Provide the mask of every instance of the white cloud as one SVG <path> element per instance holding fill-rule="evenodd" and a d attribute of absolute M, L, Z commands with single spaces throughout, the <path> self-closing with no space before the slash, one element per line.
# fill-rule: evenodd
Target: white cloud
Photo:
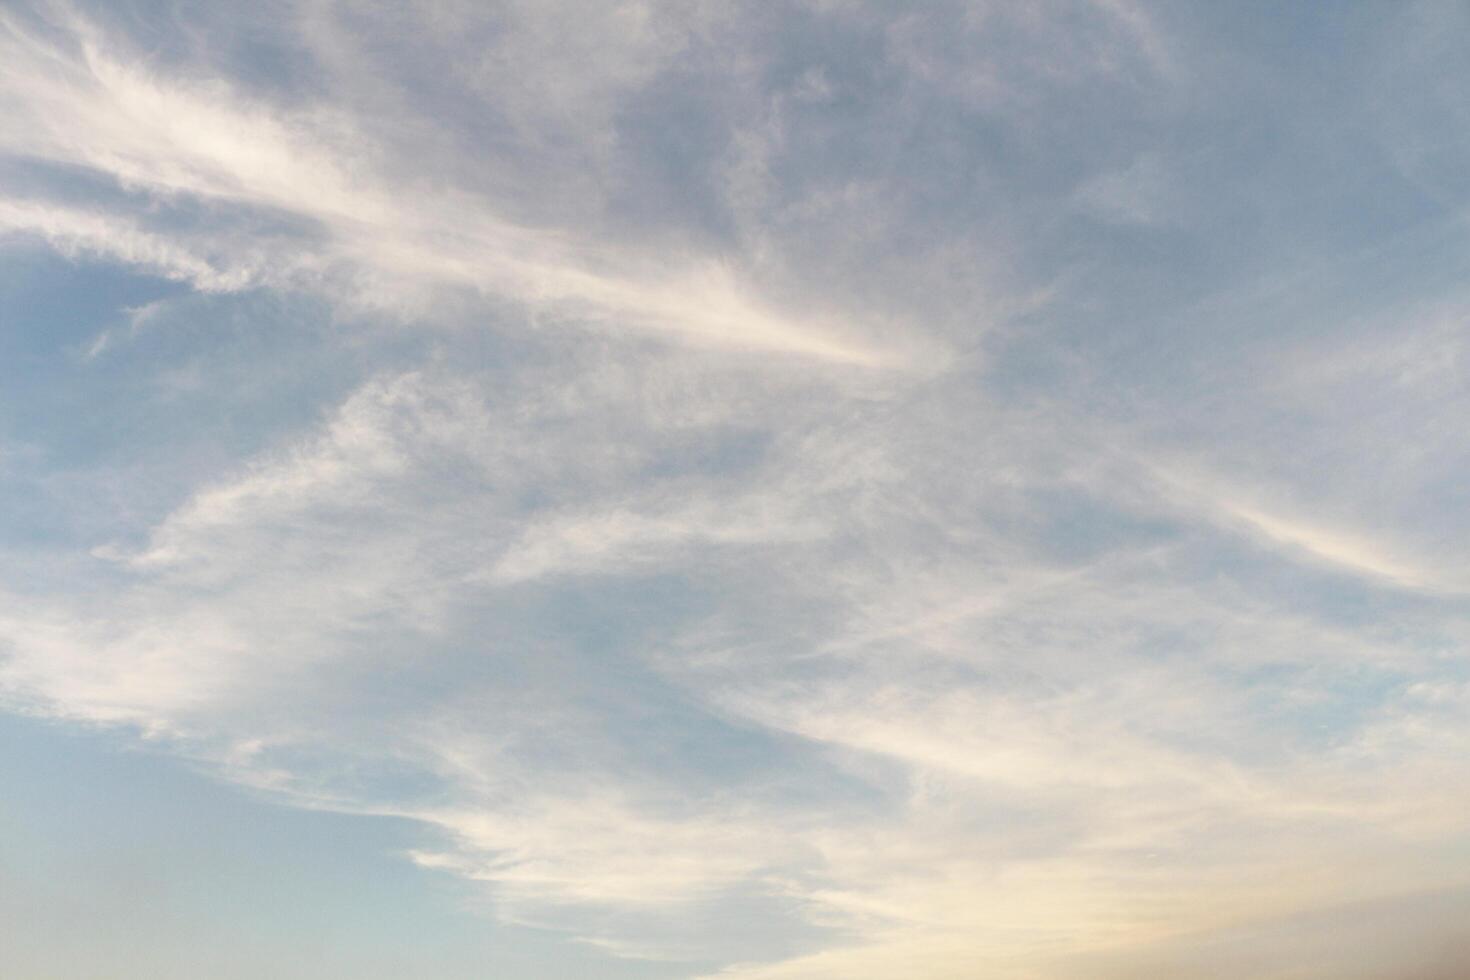
<path fill-rule="evenodd" d="M 103 460 L 51 475 L 151 497 L 143 519 L 92 523 L 57 545 L 71 576 L 36 587 L 12 571 L 0 596 L 0 694 L 11 709 L 133 729 L 237 782 L 301 806 L 410 818 L 428 835 L 410 860 L 482 884 L 496 916 L 565 931 L 616 956 L 721 961 L 723 978 L 1103 976 L 1115 966 L 1168 961 L 1193 940 L 1290 922 L 1312 910 L 1453 886 L 1463 815 L 1462 548 L 1428 536 L 1461 525 L 1437 495 L 1457 477 L 1442 430 L 1415 429 L 1396 476 L 1416 512 L 1384 506 L 1364 468 L 1317 472 L 1273 426 L 1291 417 L 1328 458 L 1394 448 L 1340 388 L 1423 392 L 1456 406 L 1454 317 L 1426 337 L 1326 358 L 1310 337 L 1294 351 L 1244 335 L 1208 378 L 1252 382 L 1243 405 L 1194 404 L 1192 367 L 1152 354 L 1160 335 L 1120 320 L 1161 257 L 1116 262 L 1124 296 L 1076 297 L 1066 259 L 1091 241 L 1052 236 L 1082 207 L 1183 238 L 1209 208 L 1173 213 L 1192 189 L 1166 151 L 1072 145 L 1090 109 L 1178 79 L 1183 63 L 1144 7 L 1094 3 L 1074 22 L 1059 7 L 892 18 L 873 6 L 813 5 L 811 36 L 785 38 L 754 13 L 644 5 L 436 5 L 408 10 L 302 6 L 295 54 L 323 69 L 319 90 L 276 101 L 202 60 L 155 58 L 79 16 L 0 24 L 0 150 L 98 183 L 84 194 L 60 181 L 0 197 L 0 229 L 217 294 L 309 292 L 336 318 L 322 355 L 361 367 L 356 382 L 226 447 L 182 487 Z M 693 924 L 745 902 L 792 926 L 792 942 L 739 950 Z M 108 405 L 139 399 L 175 364 L 97 357 L 116 341 L 102 333 L 77 370 L 136 371 Z M 436 111 L 482 121 L 472 149 Z M 660 182 L 644 172 L 683 151 L 698 159 Z M 438 57 L 432 85 L 400 79 Z M 202 379 L 178 403 L 213 405 Z M 358 328 L 387 311 L 394 336 Z"/>
<path fill-rule="evenodd" d="M 93 169 L 140 193 L 165 201 L 190 196 L 309 220 L 312 232 L 278 242 L 271 257 L 231 248 L 223 257 L 228 272 L 107 216 L 7 205 L 6 223 L 37 227 L 62 244 L 76 244 L 212 288 L 238 288 L 257 278 L 282 286 L 327 288 L 349 303 L 356 296 L 411 313 L 420 311 L 424 288 L 462 287 L 506 298 L 574 320 L 622 329 L 641 329 L 707 346 L 795 354 L 858 367 L 908 366 L 924 348 L 887 350 L 845 327 L 790 317 L 767 308 L 717 260 L 633 261 L 605 243 L 578 243 L 566 230 L 519 227 L 503 219 L 482 198 L 428 187 L 389 189 L 371 168 L 379 152 L 346 121 L 318 111 L 286 115 L 244 101 L 223 85 L 172 81 L 124 60 L 85 21 L 73 21 L 69 44 L 44 42 L 11 21 L 0 41 L 8 66 L 0 101 L 21 125 L 9 128 L 4 151 Z"/>
<path fill-rule="evenodd" d="M 1437 568 L 1416 557 L 1405 557 L 1403 547 L 1376 540 L 1370 535 L 1353 529 L 1334 528 L 1297 515 L 1287 516 L 1250 501 L 1241 491 L 1222 486 L 1220 479 L 1190 474 L 1171 465 L 1153 468 L 1169 494 L 1182 498 L 1187 506 L 1201 506 L 1224 524 L 1239 527 L 1270 544 L 1326 565 L 1409 589 L 1448 595 L 1464 594 L 1466 587 L 1453 570 Z"/>
<path fill-rule="evenodd" d="M 65 255 L 94 254 L 104 259 L 135 265 L 160 276 L 185 282 L 197 289 L 207 292 L 240 290 L 249 286 L 255 277 L 249 268 L 219 269 L 204 257 L 169 237 L 151 233 L 124 219 L 65 208 L 0 200 L 0 233 L 35 235 Z"/>

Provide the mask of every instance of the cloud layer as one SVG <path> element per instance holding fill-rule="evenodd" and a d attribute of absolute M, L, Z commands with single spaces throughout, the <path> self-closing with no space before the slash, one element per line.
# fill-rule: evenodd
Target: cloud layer
<path fill-rule="evenodd" d="M 379 4 L 21 5 L 0 22 L 0 240 L 9 255 L 63 254 L 77 279 L 117 273 L 155 289 L 63 343 L 34 317 L 14 327 L 48 367 L 52 413 L 17 413 L 0 432 L 0 487 L 19 515 L 0 551 L 0 697 L 10 710 L 105 727 L 297 806 L 412 819 L 425 843 L 404 859 L 482 886 L 489 914 L 695 978 L 1411 977 L 1463 942 L 1470 738 L 1466 412 L 1463 142 L 1418 100 L 1433 78 L 1468 79 L 1450 51 L 1417 68 L 1424 34 L 1470 27 L 1445 5 L 1337 15 L 1282 11 L 1270 32 L 1310 55 L 1290 57 L 1238 11 L 1103 3 L 938 4 L 907 13 L 871 4 Z"/>

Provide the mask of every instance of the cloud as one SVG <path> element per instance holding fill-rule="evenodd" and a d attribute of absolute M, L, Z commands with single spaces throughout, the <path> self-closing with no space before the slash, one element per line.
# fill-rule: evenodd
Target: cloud
<path fill-rule="evenodd" d="M 766 309 L 718 260 L 628 263 L 595 242 L 577 243 L 561 230 L 516 226 L 475 196 L 418 188 L 410 195 L 386 188 L 370 164 L 380 153 L 346 121 L 303 109 L 288 116 L 245 101 L 223 85 L 171 81 L 113 53 L 94 27 L 73 16 L 67 42 L 47 42 L 9 21 L 2 42 L 8 65 L 3 101 L 15 118 L 26 120 L 2 146 L 6 152 L 94 170 L 139 193 L 166 201 L 189 197 L 308 221 L 310 231 L 278 242 L 279 251 L 269 258 L 226 248 L 223 271 L 177 244 L 165 244 L 108 216 L 7 207 L 6 224 L 36 228 L 55 240 L 82 246 L 214 288 L 238 288 L 253 280 L 269 280 L 272 285 L 327 288 L 346 277 L 334 295 L 410 311 L 420 310 L 422 288 L 460 287 L 514 300 L 572 320 L 648 330 L 703 345 L 790 353 L 860 367 L 904 366 L 917 352 L 885 350 L 830 325 L 803 321 Z M 255 257 L 266 267 L 251 270 Z"/>
<path fill-rule="evenodd" d="M 277 28 L 230 8 L 190 13 L 211 29 L 162 20 L 150 45 L 120 16 L 47 5 L 0 20 L 0 148 L 16 178 L 0 197 L 0 229 L 77 260 L 69 275 L 164 278 L 210 300 L 125 298 L 103 323 L 22 326 L 61 410 L 19 414 L 1 490 L 45 516 L 33 538 L 4 537 L 0 578 L 0 696 L 8 709 L 128 732 L 244 787 L 292 805 L 411 820 L 423 835 L 406 860 L 472 882 L 493 916 L 558 932 L 608 953 L 727 978 L 1205 975 L 1218 960 L 1251 975 L 1334 975 L 1315 937 L 1371 908 L 1453 908 L 1465 825 L 1463 619 L 1458 286 L 1415 278 L 1428 297 L 1364 296 L 1353 263 L 1270 267 L 1270 282 L 1306 284 L 1288 301 L 1231 249 L 1254 242 L 1267 266 L 1321 237 L 1289 162 L 1231 161 L 1259 183 L 1202 183 L 1197 126 L 1234 137 L 1236 46 L 1193 67 L 1201 16 L 1112 3 L 1007 9 L 948 4 L 904 17 L 864 3 L 708 7 L 305 3 Z M 1410 926 L 1385 912 L 1383 969 L 1411 968 Z M 1385 261 L 1411 267 L 1426 239 L 1363 234 Z M 1275 102 L 1267 124 L 1300 135 L 1299 107 Z M 1282 223 L 1243 231 L 1242 200 Z M 138 330 L 165 311 L 201 329 Z M 1354 208 L 1379 178 L 1344 175 Z M 269 383 L 284 364 L 308 377 L 299 390 Z M 1339 306 L 1358 311 L 1350 331 L 1322 325 Z M 1339 228 L 1335 256 L 1362 240 Z"/>
<path fill-rule="evenodd" d="M 153 234 L 126 221 L 104 215 L 63 208 L 13 202 L 0 202 L 0 229 L 10 234 L 33 234 L 64 254 L 75 256 L 91 253 L 107 260 L 123 262 L 207 292 L 240 290 L 249 286 L 253 277 L 250 269 L 220 270 L 204 257 L 164 236 Z"/>
<path fill-rule="evenodd" d="M 1295 516 L 1288 517 L 1240 500 L 1239 492 L 1211 486 L 1209 479 L 1184 477 L 1167 467 L 1155 471 L 1169 491 L 1197 501 L 1229 523 L 1242 528 L 1275 546 L 1282 547 L 1315 561 L 1405 588 L 1449 595 L 1463 593 L 1464 587 L 1443 571 L 1421 567 L 1421 562 L 1395 555 L 1393 546 L 1372 540 L 1361 532 L 1325 527 L 1318 523 Z"/>

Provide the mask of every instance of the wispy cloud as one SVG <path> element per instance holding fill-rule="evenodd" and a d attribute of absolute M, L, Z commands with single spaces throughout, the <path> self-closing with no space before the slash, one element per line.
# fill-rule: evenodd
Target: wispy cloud
<path fill-rule="evenodd" d="M 170 80 L 112 52 L 94 27 L 73 17 L 65 41 L 47 42 L 9 22 L 2 44 L 8 66 L 4 105 L 23 126 L 12 127 L 4 151 L 94 169 L 138 192 L 167 201 L 184 195 L 309 220 L 307 233 L 277 241 L 273 256 L 261 255 L 252 242 L 213 243 L 225 268 L 217 268 L 198 254 L 212 243 L 161 240 L 110 216 L 7 205 L 5 224 L 32 228 L 64 244 L 94 250 L 212 288 L 241 288 L 261 279 L 278 286 L 324 287 L 345 278 L 335 295 L 417 311 L 423 287 L 461 287 L 510 298 L 576 320 L 649 330 L 706 345 L 793 353 L 860 367 L 905 366 L 917 351 L 884 348 L 838 328 L 780 314 L 764 306 L 715 258 L 631 262 L 596 241 L 578 242 L 565 230 L 522 227 L 502 219 L 483 199 L 429 187 L 389 189 L 370 164 L 380 153 L 347 123 L 317 110 L 285 115 L 235 96 L 226 86 Z"/>
<path fill-rule="evenodd" d="M 1407 938 L 1444 937 L 1464 883 L 1465 601 L 1462 301 L 1457 266 L 1415 278 L 1416 298 L 1362 285 L 1361 260 L 1414 270 L 1452 234 L 1407 198 L 1371 222 L 1359 212 L 1388 178 L 1365 162 L 1369 127 L 1301 125 L 1358 109 L 1351 95 L 1210 26 L 1234 15 L 1136 4 L 938 5 L 901 15 L 866 3 L 717 8 L 632 4 L 310 4 L 273 26 L 225 5 L 140 27 L 108 10 L 41 3 L 0 15 L 0 231 L 16 255 L 59 252 L 110 310 L 21 318 L 15 421 L 0 434 L 0 498 L 22 515 L 0 529 L 0 694 L 6 708 L 140 735 L 230 782 L 296 806 L 409 820 L 423 835 L 403 860 L 471 883 L 491 914 L 627 959 L 729 979 L 1209 976 L 1208 949 L 1242 976 L 1324 976 L 1418 968 Z M 1367 909 L 1394 923 L 1324 956 L 1319 936 Z M 1339 163 L 1332 186 L 1293 168 L 1324 154 Z M 1261 133 L 1292 134 L 1291 153 L 1250 156 Z M 1293 264 L 1306 243 L 1331 259 Z"/>
<path fill-rule="evenodd" d="M 1424 567 L 1422 562 L 1395 553 L 1397 549 L 1356 530 L 1329 527 L 1306 517 L 1275 512 L 1247 499 L 1238 491 L 1221 486 L 1222 481 L 1191 476 L 1166 468 L 1154 470 L 1167 491 L 1213 514 L 1225 525 L 1233 525 L 1267 543 L 1309 560 L 1410 589 L 1451 595 L 1464 593 L 1465 586 L 1455 580 L 1452 573 Z"/>

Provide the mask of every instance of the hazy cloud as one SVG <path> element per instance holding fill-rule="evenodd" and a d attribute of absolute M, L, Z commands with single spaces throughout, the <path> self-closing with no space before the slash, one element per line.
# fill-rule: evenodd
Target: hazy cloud
<path fill-rule="evenodd" d="M 443 3 L 396 6 L 322 0 L 249 11 L 224 5 L 22 3 L 0 25 L 0 248 L 54 285 L 12 318 L 16 359 L 0 439 L 0 608 L 0 699 L 9 710 L 105 728 L 289 805 L 411 820 L 423 843 L 398 859 L 473 884 L 490 915 L 674 975 L 732 978 L 1247 976 L 1427 978 L 1463 943 L 1467 605 L 1463 188 L 1452 173 L 1467 160 L 1444 98 L 1405 116 L 1391 109 L 1467 76 L 1440 48 L 1434 80 L 1413 60 L 1413 40 L 1464 25 L 1442 6 L 1246 16 L 1211 5 L 941 3 L 902 13 L 880 4 Z"/>

